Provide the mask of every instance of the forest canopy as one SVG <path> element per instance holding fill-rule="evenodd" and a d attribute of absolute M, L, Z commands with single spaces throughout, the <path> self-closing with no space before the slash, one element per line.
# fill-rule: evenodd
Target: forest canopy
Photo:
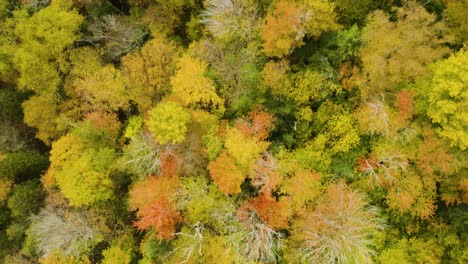
<path fill-rule="evenodd" d="M 425 264 L 468 263 L 468 42 L 468 0 L 109 0 L 0 0 L 0 264 L 53 264 L 262 263 L 338 263 Z"/>

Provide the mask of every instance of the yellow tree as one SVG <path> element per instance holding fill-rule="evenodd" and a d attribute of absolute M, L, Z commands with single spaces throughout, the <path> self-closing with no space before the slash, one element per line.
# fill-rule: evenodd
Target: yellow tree
<path fill-rule="evenodd" d="M 60 136 L 60 131 L 57 127 L 58 109 L 58 104 L 57 99 L 52 96 L 48 95 L 40 95 L 36 96 L 33 96 L 26 101 L 22 104 L 24 115 L 24 122 L 28 125 L 37 129 L 36 137 L 44 142 L 44 143 L 49 144 Z"/>
<path fill-rule="evenodd" d="M 14 15 L 17 20 L 16 24 L 15 33 L 19 43 L 13 55 L 13 63 L 20 73 L 18 81 L 18 85 L 20 89 L 29 89 L 38 92 L 55 92 L 61 80 L 60 63 L 63 59 L 63 51 L 72 44 L 79 38 L 78 31 L 83 18 L 77 11 L 72 8 L 72 1 L 66 0 L 53 0 L 49 6 L 42 9 L 30 16 L 26 10 L 17 11 Z"/>
<path fill-rule="evenodd" d="M 141 50 L 135 53 L 131 53 L 122 58 L 122 72 L 124 77 L 128 79 L 129 85 L 129 96 L 139 107 L 141 112 L 145 112 L 163 95 L 170 90 L 170 77 L 173 71 L 173 60 L 177 53 L 176 46 L 168 40 L 163 37 L 157 36 L 143 46 Z"/>
<path fill-rule="evenodd" d="M 260 154 L 266 150 L 269 144 L 268 142 L 262 141 L 255 137 L 249 135 L 245 135 L 242 131 L 234 127 L 235 128 L 228 128 L 226 132 L 226 136 L 225 145 L 227 152 L 231 155 L 242 170 L 246 174 L 252 170 L 255 164 L 256 159 L 260 156 Z"/>
<path fill-rule="evenodd" d="M 207 64 L 199 59 L 190 57 L 190 55 L 186 54 L 177 62 L 177 72 L 171 79 L 172 88 L 174 95 L 181 99 L 184 105 L 189 107 L 207 109 L 215 112 L 222 113 L 224 112 L 224 104 L 223 99 L 216 94 L 216 88 L 214 82 L 210 79 L 204 76 L 207 66 Z"/>
<path fill-rule="evenodd" d="M 468 51 L 464 48 L 446 60 L 436 62 L 432 68 L 434 72 L 429 89 L 428 93 L 429 106 L 427 110 L 427 115 L 431 118 L 433 123 L 441 124 L 437 131 L 439 135 L 449 139 L 453 146 L 457 146 L 464 151 L 468 146 L 468 73 Z"/>
<path fill-rule="evenodd" d="M 109 65 L 103 67 L 92 74 L 84 76 L 75 80 L 74 85 L 76 93 L 80 96 L 81 100 L 86 104 L 85 109 L 107 111 L 116 111 L 122 108 L 123 109 L 127 108 L 129 104 L 128 90 L 119 70 L 113 66 Z"/>
<path fill-rule="evenodd" d="M 93 142 L 88 143 L 82 140 L 79 136 L 72 134 L 67 134 L 52 144 L 51 156 L 50 157 L 51 165 L 48 173 L 51 173 L 65 197 L 69 199 L 71 205 L 78 206 L 87 206 L 110 199 L 113 194 L 113 184 L 110 177 L 111 167 L 116 155 L 113 149 L 106 147 L 94 149 L 100 146 L 94 146 Z"/>
<path fill-rule="evenodd" d="M 169 143 L 175 144 L 183 142 L 187 133 L 188 127 L 189 122 L 191 121 L 191 117 L 190 113 L 181 106 L 174 102 L 167 101 L 169 102 L 163 102 L 159 104 L 148 112 L 149 116 L 147 120 L 147 125 L 150 131 L 160 144 L 164 144 Z"/>
<path fill-rule="evenodd" d="M 443 45 L 450 40 L 446 36 L 446 26 L 441 22 L 436 22 L 436 15 L 428 13 L 422 6 L 413 1 L 408 1 L 403 8 L 397 8 L 397 20 L 394 22 L 390 21 L 390 17 L 380 10 L 374 12 L 369 15 L 362 36 L 363 45 L 360 51 L 361 57 L 363 64 L 363 72 L 368 81 L 365 85 L 361 87 L 361 94 L 364 99 L 378 96 L 382 93 L 391 90 L 399 83 L 413 81 L 415 78 L 428 75 L 431 71 L 426 67 L 434 61 L 444 56 L 448 52 L 448 48 Z"/>

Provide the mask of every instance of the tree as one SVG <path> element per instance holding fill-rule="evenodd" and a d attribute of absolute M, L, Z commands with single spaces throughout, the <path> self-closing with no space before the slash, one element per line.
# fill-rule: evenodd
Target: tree
<path fill-rule="evenodd" d="M 61 72 L 58 70 L 62 59 L 64 50 L 75 42 L 79 37 L 77 32 L 83 19 L 72 7 L 72 1 L 66 0 L 53 0 L 50 5 L 29 16 L 25 10 L 15 12 L 16 23 L 15 34 L 21 44 L 16 49 L 13 56 L 13 63 L 20 73 L 18 80 L 18 85 L 20 89 L 27 90 L 32 90 L 38 93 L 51 93 L 55 92 L 59 85 Z"/>
<path fill-rule="evenodd" d="M 40 264 L 89 264 L 91 263 L 88 258 L 87 256 L 75 257 L 77 256 L 64 255 L 62 251 L 61 250 L 57 250 L 53 252 L 53 253 L 46 257 L 40 258 L 39 261 Z"/>
<path fill-rule="evenodd" d="M 246 174 L 254 167 L 255 161 L 259 156 L 263 152 L 266 150 L 269 144 L 268 142 L 262 141 L 257 138 L 252 136 L 246 135 L 241 131 L 237 128 L 228 128 L 226 132 L 225 147 L 228 153 L 234 160 L 241 170 Z"/>
<path fill-rule="evenodd" d="M 46 257 L 56 254 L 59 250 L 64 256 L 78 256 L 89 253 L 93 246 L 102 240 L 101 234 L 90 220 L 89 216 L 86 212 L 72 211 L 67 212 L 48 207 L 40 211 L 39 214 L 32 217 L 32 223 L 30 227 L 27 231 L 27 235 L 34 239 L 38 255 Z"/>
<path fill-rule="evenodd" d="M 26 180 L 35 178 L 39 176 L 42 172 L 46 170 L 49 163 L 47 157 L 35 151 L 26 150 L 16 152 L 8 153 L 4 158 L 0 159 L 0 178 L 7 180 L 11 180 L 19 182 Z"/>
<path fill-rule="evenodd" d="M 272 129 L 274 125 L 274 118 L 272 114 L 265 111 L 260 108 L 256 108 L 247 114 L 249 115 L 244 119 L 237 120 L 236 124 L 236 128 L 240 130 L 244 134 L 248 136 L 252 136 L 257 138 L 260 140 L 265 140 L 268 138 L 269 134 Z"/>
<path fill-rule="evenodd" d="M 204 23 L 212 35 L 219 40 L 227 42 L 234 41 L 247 41 L 253 38 L 259 30 L 259 12 L 257 2 L 250 0 L 246 1 L 232 0 L 208 0 L 205 4 L 205 9 L 202 13 L 202 17 L 201 22 Z"/>
<path fill-rule="evenodd" d="M 284 59 L 279 61 L 271 60 L 266 63 L 262 71 L 262 80 L 265 85 L 280 94 L 285 94 L 280 92 L 286 90 L 292 86 L 290 79 L 287 74 L 290 72 L 290 65 L 288 61 Z"/>
<path fill-rule="evenodd" d="M 263 221 L 264 221 L 271 227 L 275 229 L 287 228 L 290 220 L 292 216 L 291 199 L 285 196 L 281 196 L 278 200 L 270 194 L 263 194 L 252 199 L 251 204 Z"/>
<path fill-rule="evenodd" d="M 252 180 L 251 184 L 258 189 L 258 192 L 267 195 L 267 196 L 276 191 L 282 180 L 280 174 L 279 166 L 272 154 L 267 152 L 263 154 L 263 157 L 257 158 L 255 166 L 250 176 Z"/>
<path fill-rule="evenodd" d="M 129 2 L 140 7 L 144 7 L 141 20 L 147 24 L 151 32 L 155 35 L 159 34 L 162 35 L 173 35 L 176 30 L 184 26 L 182 22 L 187 22 L 182 18 L 184 15 L 184 11 L 194 11 L 198 9 L 198 2 L 193 0 L 159 0 L 155 1 L 143 0 L 132 0 Z"/>
<path fill-rule="evenodd" d="M 414 93 L 410 90 L 411 91 L 405 90 L 401 90 L 396 96 L 395 106 L 398 110 L 399 116 L 399 120 L 401 123 L 405 123 L 405 121 L 411 120 L 412 117 L 414 112 Z"/>
<path fill-rule="evenodd" d="M 161 162 L 159 156 L 161 150 L 159 146 L 155 143 L 151 136 L 148 132 L 140 132 L 135 135 L 131 140 L 129 144 L 123 147 L 123 155 L 119 158 L 117 166 L 123 170 L 133 174 L 139 178 L 142 178 L 153 175 L 158 174 L 160 170 Z"/>
<path fill-rule="evenodd" d="M 204 76 L 207 66 L 207 64 L 199 59 L 193 58 L 186 54 L 177 62 L 177 71 L 175 76 L 171 77 L 171 81 L 173 93 L 182 100 L 184 106 L 190 106 L 196 108 L 200 107 L 201 108 L 210 110 L 222 114 L 224 111 L 224 102 L 216 93 L 216 88 L 214 82 L 210 79 Z"/>
<path fill-rule="evenodd" d="M 22 104 L 24 115 L 24 122 L 28 125 L 37 129 L 36 137 L 44 142 L 44 143 L 49 144 L 60 136 L 61 132 L 57 127 L 58 109 L 58 103 L 56 98 L 52 96 L 46 95 L 40 95 L 38 96 L 31 96 L 28 100 L 23 102 Z"/>
<path fill-rule="evenodd" d="M 33 136 L 32 131 L 26 127 L 23 121 L 24 116 L 22 111 L 21 104 L 24 101 L 26 94 L 18 92 L 14 87 L 10 88 L 0 89 L 0 152 L 14 152 L 23 149 L 29 145 Z"/>
<path fill-rule="evenodd" d="M 417 78 L 427 76 L 430 72 L 427 66 L 434 61 L 441 58 L 448 53 L 448 48 L 443 45 L 451 40 L 447 36 L 445 23 L 436 21 L 436 16 L 427 12 L 422 6 L 413 1 L 408 1 L 403 8 L 397 8 L 397 22 L 391 22 L 389 17 L 381 10 L 375 11 L 368 15 L 367 22 L 362 35 L 363 44 L 360 52 L 363 65 L 363 74 L 368 80 L 367 84 L 361 87 L 361 95 L 363 99 L 380 96 L 384 92 L 390 91 L 398 84 L 404 82 L 411 82 Z M 400 43 L 396 46 L 395 47 L 395 43 Z"/>
<path fill-rule="evenodd" d="M 291 239 L 299 244 L 296 253 L 296 261 L 307 262 L 346 263 L 371 263 L 373 252 L 371 247 L 373 242 L 368 237 L 377 232 L 382 228 L 380 221 L 377 217 L 376 208 L 368 208 L 363 195 L 357 192 L 351 190 L 342 183 L 339 184 L 331 184 L 327 189 L 327 194 L 325 198 L 322 202 L 300 214 L 300 216 L 293 224 L 292 235 Z"/>
<path fill-rule="evenodd" d="M 13 186 L 13 181 L 8 179 L 0 178 L 0 206 L 3 206 L 4 201 L 6 200 L 11 190 L 12 184 Z"/>
<path fill-rule="evenodd" d="M 391 108 L 386 104 L 380 100 L 369 100 L 369 101 L 361 103 L 355 114 L 361 131 L 373 135 L 382 135 L 387 137 L 394 134 L 393 132 L 396 130 L 394 122 L 395 118 L 393 116 L 395 115 Z M 398 106 L 403 107 L 400 103 L 400 101 L 397 101 Z"/>
<path fill-rule="evenodd" d="M 451 146 L 457 146 L 464 151 L 468 146 L 468 111 L 468 85 L 467 87 L 468 78 L 466 74 L 468 61 L 468 52 L 464 48 L 447 59 L 434 64 L 433 68 L 433 75 L 428 93 L 429 106 L 427 110 L 427 115 L 431 118 L 433 123 L 438 123 L 440 127 L 437 131 L 440 136 L 447 138 L 451 141 Z"/>
<path fill-rule="evenodd" d="M 178 207 L 182 208 L 182 210 L 184 217 L 184 222 L 190 225 L 195 225 L 196 223 L 200 223 L 207 228 L 213 228 L 218 233 L 222 235 L 227 235 L 235 225 L 235 220 L 234 213 L 236 208 L 233 202 L 214 185 L 209 183 L 205 177 L 195 176 L 197 177 L 189 177 L 181 179 L 181 188 L 178 193 Z"/>
<path fill-rule="evenodd" d="M 85 109 L 100 111 L 115 111 L 127 108 L 129 104 L 128 90 L 120 71 L 113 66 L 107 65 L 89 75 L 86 75 L 81 78 L 76 79 L 74 83 L 74 87 L 77 94 L 85 105 Z"/>
<path fill-rule="evenodd" d="M 368 0 L 358 1 L 354 2 L 345 0 L 334 0 L 333 3 L 335 3 L 337 8 L 337 13 L 339 14 L 340 20 L 343 24 L 350 25 L 356 22 L 361 24 L 363 23 L 367 14 L 374 4 L 372 0 Z"/>
<path fill-rule="evenodd" d="M 141 230 L 149 229 L 154 227 L 158 233 L 157 236 L 160 239 L 170 239 L 174 237 L 175 229 L 175 225 L 182 219 L 180 213 L 177 211 L 174 196 L 179 183 L 177 176 L 170 176 L 165 175 L 161 176 L 154 176 L 138 182 L 133 187 L 130 192 L 129 202 L 131 210 L 137 210 L 137 216 L 139 219 L 133 224 Z"/>
<path fill-rule="evenodd" d="M 236 194 L 241 192 L 240 186 L 244 181 L 247 175 L 237 166 L 234 159 L 224 150 L 219 157 L 208 165 L 208 169 L 211 177 L 222 193 L 227 194 Z"/>
<path fill-rule="evenodd" d="M 306 208 L 307 204 L 317 199 L 321 193 L 321 185 L 320 181 L 322 177 L 321 173 L 313 172 L 309 172 L 305 170 L 299 170 L 290 178 L 284 181 L 281 186 L 281 191 L 287 194 L 291 197 L 292 208 L 294 212 L 298 212 Z"/>
<path fill-rule="evenodd" d="M 314 37 L 318 37 L 322 32 L 335 29 L 338 27 L 335 21 L 336 17 L 334 11 L 334 5 L 325 0 L 315 1 L 305 0 L 298 3 L 287 0 L 282 0 L 277 3 L 273 12 L 267 15 L 265 25 L 263 26 L 262 37 L 264 44 L 264 51 L 267 56 L 274 57 L 282 57 L 290 53 L 291 49 L 298 47 L 303 45 L 303 40 L 304 36 Z"/>
<path fill-rule="evenodd" d="M 170 90 L 170 77 L 173 72 L 173 68 L 174 58 L 177 54 L 176 45 L 163 37 L 158 36 L 146 43 L 138 52 L 128 54 L 122 58 L 122 72 L 124 77 L 128 79 L 129 83 L 129 95 L 132 101 L 138 104 L 141 112 L 145 112 L 166 93 Z"/>
<path fill-rule="evenodd" d="M 447 204 L 460 203 L 466 199 L 466 188 L 464 184 L 465 180 L 462 176 L 463 172 L 461 169 L 463 162 L 463 158 L 459 157 L 453 153 L 449 152 L 447 147 L 449 144 L 443 139 L 439 138 L 433 130 L 426 127 L 421 135 L 425 138 L 417 147 L 414 160 L 419 169 L 423 172 L 426 178 L 432 178 L 437 180 L 441 185 L 439 190 L 441 199 Z"/>
<path fill-rule="evenodd" d="M 339 152 L 345 153 L 350 151 L 351 149 L 359 144 L 360 138 L 357 130 L 354 125 L 355 123 L 354 117 L 346 112 L 342 106 L 333 104 L 329 100 L 320 106 L 317 112 L 314 116 L 313 125 L 318 134 L 314 141 L 320 142 L 322 140 L 326 140 L 327 147 L 328 145 L 332 154 L 341 153 Z"/>
<path fill-rule="evenodd" d="M 450 31 L 457 37 L 457 42 L 461 43 L 465 43 L 468 37 L 468 23 L 466 19 L 464 13 L 466 9 L 467 11 L 468 6 L 467 2 L 463 0 L 453 0 L 447 2 L 447 7 L 444 11 L 444 18 L 448 26 Z"/>
<path fill-rule="evenodd" d="M 143 42 L 144 38 L 148 33 L 143 26 L 132 21 L 126 16 L 120 16 L 110 14 L 112 15 L 104 15 L 98 19 L 94 18 L 88 25 L 87 27 L 89 34 L 84 36 L 83 39 L 94 44 L 102 43 L 105 50 L 104 53 L 108 60 L 118 60 L 120 56 L 140 46 Z"/>
<path fill-rule="evenodd" d="M 291 82 L 295 84 L 288 90 L 284 91 L 280 91 L 280 93 L 294 100 L 299 104 L 306 104 L 312 101 L 320 101 L 325 99 L 333 94 L 341 91 L 341 87 L 328 78 L 325 74 L 319 72 L 311 69 L 306 69 L 293 75 Z"/>
<path fill-rule="evenodd" d="M 114 149 L 107 147 L 99 148 L 99 145 L 89 145 L 78 136 L 73 134 L 67 134 L 52 144 L 51 157 L 50 155 L 51 166 L 48 172 L 52 174 L 65 197 L 69 199 L 71 205 L 80 206 L 86 206 L 111 199 L 113 192 L 113 184 L 110 178 L 111 167 L 116 155 Z"/>
<path fill-rule="evenodd" d="M 35 214 L 39 210 L 42 205 L 44 193 L 40 186 L 40 182 L 36 180 L 32 180 L 22 183 L 18 184 L 13 187 L 12 192 L 10 196 L 7 201 L 7 205 L 11 212 L 11 217 L 12 217 L 20 221 L 26 220 L 31 214 Z"/>
<path fill-rule="evenodd" d="M 102 252 L 104 258 L 102 262 L 104 264 L 130 264 L 132 259 L 131 253 L 126 250 L 121 248 L 121 247 L 113 245 L 107 249 Z"/>
<path fill-rule="evenodd" d="M 279 1 L 272 14 L 268 14 L 262 33 L 262 38 L 264 42 L 264 51 L 266 55 L 271 56 L 282 57 L 290 52 L 291 48 L 302 45 L 302 39 L 306 33 L 305 23 L 307 22 L 306 12 L 302 6 L 296 3 L 287 1 Z"/>
<path fill-rule="evenodd" d="M 85 122 L 89 122 L 91 127 L 98 132 L 101 132 L 107 135 L 114 140 L 118 135 L 122 126 L 116 114 L 102 111 L 96 111 L 94 112 L 88 113 L 84 115 Z"/>
<path fill-rule="evenodd" d="M 241 262 L 276 262 L 279 257 L 279 253 L 283 244 L 283 235 L 273 229 L 263 222 L 257 213 L 248 206 L 246 207 L 241 207 L 237 213 L 237 218 L 241 227 L 233 233 L 229 239 L 229 241 L 233 246 L 241 257 Z"/>
<path fill-rule="evenodd" d="M 439 245 L 433 240 L 428 240 L 421 238 L 413 238 L 407 239 L 403 238 L 390 247 L 384 250 L 378 258 L 381 264 L 406 263 L 416 263 L 420 264 L 425 263 L 440 263 L 441 258 L 443 254 L 443 248 Z"/>
<path fill-rule="evenodd" d="M 177 103 L 169 101 L 167 102 L 162 102 L 148 112 L 147 126 L 155 139 L 161 144 L 165 144 L 170 143 L 175 144 L 183 142 L 185 138 L 188 129 L 188 125 L 191 121 L 191 116 L 189 112 Z"/>

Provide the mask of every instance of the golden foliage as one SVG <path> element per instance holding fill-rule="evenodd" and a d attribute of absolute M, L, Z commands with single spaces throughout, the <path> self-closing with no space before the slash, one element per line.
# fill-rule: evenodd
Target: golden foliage
<path fill-rule="evenodd" d="M 24 114 L 24 122 L 29 126 L 37 128 L 38 132 L 36 133 L 36 137 L 44 142 L 44 143 L 49 144 L 59 136 L 60 134 L 59 130 L 58 130 L 56 121 L 58 117 L 57 100 L 50 96 L 44 95 L 39 96 L 32 96 L 26 101 L 22 103 Z"/>
<path fill-rule="evenodd" d="M 13 182 L 12 181 L 8 179 L 0 178 L 0 204 L 1 206 L 6 199 L 10 191 L 13 184 Z"/>
<path fill-rule="evenodd" d="M 292 48 L 303 45 L 302 39 L 306 33 L 305 24 L 307 21 L 306 12 L 302 6 L 291 1 L 280 1 L 273 12 L 266 17 L 266 21 L 262 33 L 262 38 L 264 42 L 264 51 L 266 55 L 271 56 L 282 57 L 288 54 Z"/>
<path fill-rule="evenodd" d="M 120 71 L 113 66 L 109 65 L 101 68 L 97 71 L 91 74 L 75 80 L 74 84 L 75 90 L 85 104 L 87 109 L 93 110 L 110 111 L 116 111 L 120 109 L 126 109 L 129 105 L 128 91 L 125 83 Z"/>
<path fill-rule="evenodd" d="M 177 62 L 177 71 L 175 76 L 171 77 L 171 81 L 173 93 L 181 100 L 185 106 L 190 106 L 194 108 L 200 108 L 210 110 L 217 113 L 224 113 L 224 101 L 216 93 L 216 88 L 214 82 L 210 79 L 204 76 L 207 66 L 207 64 L 199 59 L 190 57 L 190 55 L 186 54 Z"/>
<path fill-rule="evenodd" d="M 281 187 L 281 191 L 287 194 L 291 197 L 293 211 L 297 212 L 305 208 L 308 203 L 313 201 L 318 198 L 321 193 L 321 185 L 320 181 L 322 177 L 321 173 L 314 172 L 310 172 L 303 170 L 299 170 L 290 178 L 284 181 Z"/>
<path fill-rule="evenodd" d="M 275 8 L 271 13 L 267 15 L 265 25 L 263 26 L 262 37 L 264 44 L 264 51 L 267 56 L 274 57 L 282 57 L 290 53 L 295 47 L 299 47 L 304 44 L 302 39 L 306 36 L 315 37 L 320 36 L 322 32 L 330 30 L 337 29 L 336 18 L 334 11 L 335 6 L 326 0 L 307 0 L 296 2 L 288 0 L 283 0 L 276 3 Z"/>
<path fill-rule="evenodd" d="M 156 140 L 161 144 L 165 144 L 169 143 L 174 144 L 180 143 L 184 141 L 188 130 L 188 125 L 191 121 L 191 115 L 185 108 L 174 102 L 168 101 L 166 102 L 162 102 L 148 112 L 148 118 L 146 121 L 148 128 Z"/>
<path fill-rule="evenodd" d="M 176 46 L 168 40 L 161 36 L 157 36 L 142 47 L 140 51 L 128 54 L 122 58 L 122 73 L 124 77 L 128 79 L 130 85 L 129 90 L 129 98 L 139 105 L 141 113 L 147 110 L 166 93 L 170 90 L 170 77 L 173 71 L 173 62 L 174 58 L 177 54 Z"/>
<path fill-rule="evenodd" d="M 235 128 L 228 128 L 226 132 L 226 136 L 225 145 L 226 149 L 229 154 L 239 166 L 245 174 L 251 171 L 255 163 L 255 161 L 259 156 L 260 154 L 266 150 L 269 144 L 268 142 L 261 141 L 254 137 L 243 134 L 239 129 Z"/>
<path fill-rule="evenodd" d="M 442 57 L 448 53 L 448 48 L 443 45 L 451 40 L 446 37 L 446 26 L 441 22 L 436 22 L 436 15 L 428 13 L 424 8 L 415 1 L 408 1 L 404 7 L 396 9 L 397 13 L 397 22 L 391 22 L 388 16 L 381 10 L 375 11 L 368 16 L 366 26 L 364 29 L 362 38 L 363 44 L 360 52 L 363 65 L 363 74 L 368 79 L 368 83 L 361 87 L 361 96 L 366 99 L 378 96 L 384 92 L 392 89 L 398 84 L 402 82 L 409 82 L 419 77 L 427 76 L 431 71 L 426 67 L 434 61 Z"/>
<path fill-rule="evenodd" d="M 289 80 L 287 75 L 290 70 L 290 66 L 288 60 L 283 59 L 279 61 L 270 60 L 266 63 L 262 71 L 262 79 L 264 83 L 275 91 L 279 91 L 285 87 L 289 87 L 290 85 Z"/>

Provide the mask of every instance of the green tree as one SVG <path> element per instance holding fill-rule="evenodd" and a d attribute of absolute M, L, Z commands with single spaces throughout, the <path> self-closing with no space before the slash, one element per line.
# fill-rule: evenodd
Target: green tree
<path fill-rule="evenodd" d="M 409 239 L 403 239 L 399 240 L 396 244 L 384 250 L 378 258 L 379 262 L 383 264 L 404 263 L 435 263 L 440 263 L 443 252 L 443 248 L 439 245 L 433 240 L 428 240 L 417 238 L 411 238 Z"/>
<path fill-rule="evenodd" d="M 337 12 L 340 16 L 340 22 L 350 25 L 354 23 L 358 23 L 360 24 L 364 22 L 366 16 L 371 8 L 375 5 L 373 0 L 369 0 L 357 1 L 337 0 L 333 0 L 337 8 Z"/>
<path fill-rule="evenodd" d="M 22 181 L 35 178 L 39 176 L 43 171 L 45 171 L 49 163 L 47 157 L 35 151 L 20 151 L 18 152 L 13 152 L 8 154 L 2 159 L 0 159 L 0 178 L 18 181 Z"/>
<path fill-rule="evenodd" d="M 42 189 L 39 181 L 35 180 L 31 180 L 15 185 L 9 198 L 7 202 L 8 207 L 11 211 L 11 217 L 12 217 L 20 221 L 24 221 L 32 214 L 36 214 L 42 205 L 44 193 Z"/>

